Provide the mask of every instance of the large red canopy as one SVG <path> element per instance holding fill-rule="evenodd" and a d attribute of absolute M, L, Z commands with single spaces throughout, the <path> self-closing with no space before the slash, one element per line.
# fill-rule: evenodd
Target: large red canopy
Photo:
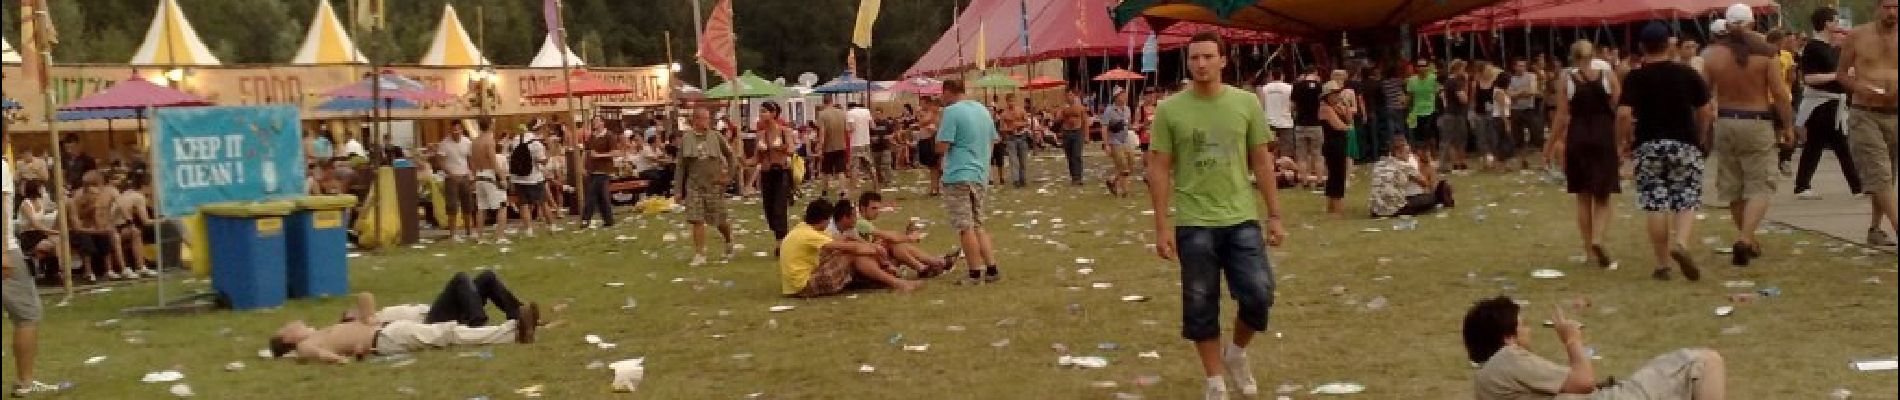
<path fill-rule="evenodd" d="M 207 106 L 213 104 L 204 98 L 167 87 L 157 85 L 141 77 L 135 75 L 106 89 L 79 99 L 67 104 L 60 110 L 97 110 L 120 109 L 140 109 L 150 107 L 168 107 Z"/>
<path fill-rule="evenodd" d="M 1136 22 L 1121 30 L 1116 29 L 1108 12 L 1119 0 L 973 0 L 943 36 L 905 73 L 906 78 L 956 72 L 976 67 L 979 47 L 984 50 L 991 66 L 1009 66 L 1057 58 L 1126 55 L 1142 46 L 1151 30 L 1145 23 Z M 1232 43 L 1261 43 L 1277 41 L 1277 36 L 1268 33 L 1190 23 L 1172 25 L 1159 33 L 1158 43 L 1163 50 L 1186 44 L 1188 36 L 1203 31 L 1215 31 Z M 1025 51 L 1022 40 L 1025 7 L 1028 18 L 1029 46 Z"/>
<path fill-rule="evenodd" d="M 1668 20 L 1696 18 L 1721 11 L 1734 4 L 1745 4 L 1754 8 L 1757 14 L 1772 13 L 1778 7 L 1774 0 L 1577 0 L 1561 1 L 1556 5 L 1540 6 L 1534 3 L 1550 3 L 1554 0 L 1511 0 L 1504 3 L 1477 10 L 1460 17 L 1440 22 L 1421 30 L 1427 34 L 1481 31 L 1496 29 L 1530 27 L 1591 27 L 1620 24 L 1649 20 Z"/>

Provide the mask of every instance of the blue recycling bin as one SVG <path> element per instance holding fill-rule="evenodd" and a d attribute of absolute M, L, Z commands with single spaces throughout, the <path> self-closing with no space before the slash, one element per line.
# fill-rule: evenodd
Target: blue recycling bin
<path fill-rule="evenodd" d="M 226 203 L 207 205 L 201 208 L 205 216 L 210 245 L 212 287 L 231 308 L 239 310 L 279 307 L 286 301 L 286 262 L 285 217 L 295 206 L 287 201 L 265 203 Z"/>
<path fill-rule="evenodd" d="M 356 197 L 346 196 L 314 196 L 297 201 L 297 208 L 285 220 L 287 248 L 287 282 L 288 296 L 292 298 L 321 297 L 346 295 L 349 291 L 349 276 L 347 262 L 347 229 L 344 222 L 348 220 L 349 209 L 356 204 Z"/>

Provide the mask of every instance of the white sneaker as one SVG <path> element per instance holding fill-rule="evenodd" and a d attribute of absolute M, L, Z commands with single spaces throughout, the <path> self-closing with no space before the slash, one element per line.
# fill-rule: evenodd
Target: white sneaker
<path fill-rule="evenodd" d="M 551 232 L 556 232 L 556 233 L 565 231 L 566 230 L 559 225 L 557 224 L 555 225 L 550 225 L 550 226 L 548 230 Z"/>
<path fill-rule="evenodd" d="M 147 277 L 157 277 L 161 274 L 157 270 L 149 268 L 141 268 L 139 273 Z"/>
<path fill-rule="evenodd" d="M 1226 400 L 1229 398 L 1228 391 L 1224 384 L 1218 384 L 1210 383 L 1205 387 L 1203 399 L 1206 400 Z"/>
<path fill-rule="evenodd" d="M 104 274 L 105 280 L 120 280 L 125 279 L 115 271 L 109 271 Z"/>
<path fill-rule="evenodd" d="M 1802 191 L 1796 194 L 1796 197 L 1801 200 L 1821 200 L 1825 198 L 1811 189 Z"/>
<path fill-rule="evenodd" d="M 54 393 L 60 391 L 61 387 L 47 384 L 37 381 L 31 381 L 24 383 L 15 385 L 11 390 L 11 396 L 16 398 L 25 397 L 33 394 L 48 393 Z"/>
<path fill-rule="evenodd" d="M 525 231 L 525 237 L 532 238 L 536 237 L 536 234 L 534 228 L 530 228 Z"/>
<path fill-rule="evenodd" d="M 499 238 L 501 239 L 497 239 L 494 243 L 497 245 L 507 245 L 512 244 L 512 241 L 506 238 Z"/>
<path fill-rule="evenodd" d="M 1228 378 L 1236 385 L 1243 396 L 1257 396 L 1259 391 L 1257 383 L 1253 375 L 1246 355 L 1243 349 L 1230 343 L 1224 345 L 1222 357 Z"/>
<path fill-rule="evenodd" d="M 452 237 L 452 242 L 459 244 L 466 242 L 466 237 L 460 234 L 457 234 Z"/>
<path fill-rule="evenodd" d="M 703 266 L 707 264 L 707 258 L 703 255 L 695 255 L 693 259 L 689 263 L 688 267 L 698 267 Z"/>

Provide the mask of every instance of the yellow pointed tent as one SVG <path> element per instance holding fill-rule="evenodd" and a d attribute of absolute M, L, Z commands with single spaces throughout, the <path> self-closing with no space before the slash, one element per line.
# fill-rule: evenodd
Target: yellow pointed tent
<path fill-rule="evenodd" d="M 319 5 L 300 48 L 291 62 L 300 65 L 321 64 L 356 64 L 365 63 L 367 59 L 362 54 L 340 22 L 329 1 L 318 1 Z"/>
<path fill-rule="evenodd" d="M 152 22 L 142 44 L 129 63 L 135 65 L 220 65 L 221 61 L 206 47 L 175 0 L 160 0 Z"/>
<path fill-rule="evenodd" d="M 445 10 L 437 32 L 430 48 L 421 61 L 422 66 L 481 66 L 490 64 L 477 47 L 464 27 L 452 5 L 445 5 Z"/>
<path fill-rule="evenodd" d="M 4 39 L 0 39 L 0 63 L 9 64 L 18 64 L 22 62 L 20 54 L 12 47 L 10 43 L 5 41 Z"/>
<path fill-rule="evenodd" d="M 550 34 L 546 36 L 542 46 L 530 63 L 530 67 L 547 67 L 558 68 L 564 66 L 561 60 L 563 49 L 567 58 L 566 66 L 577 67 L 586 65 L 581 58 L 576 55 L 571 48 L 563 43 L 558 43 L 554 35 Z"/>

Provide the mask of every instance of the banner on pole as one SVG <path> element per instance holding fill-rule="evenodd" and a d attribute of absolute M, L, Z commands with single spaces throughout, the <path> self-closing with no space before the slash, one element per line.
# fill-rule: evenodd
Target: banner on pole
<path fill-rule="evenodd" d="M 236 201 L 256 201 L 301 196 L 305 194 L 305 171 L 298 109 L 285 105 L 157 109 L 153 116 L 154 146 L 154 175 L 159 197 L 159 212 L 163 218 L 181 217 L 193 213 L 203 204 Z"/>

